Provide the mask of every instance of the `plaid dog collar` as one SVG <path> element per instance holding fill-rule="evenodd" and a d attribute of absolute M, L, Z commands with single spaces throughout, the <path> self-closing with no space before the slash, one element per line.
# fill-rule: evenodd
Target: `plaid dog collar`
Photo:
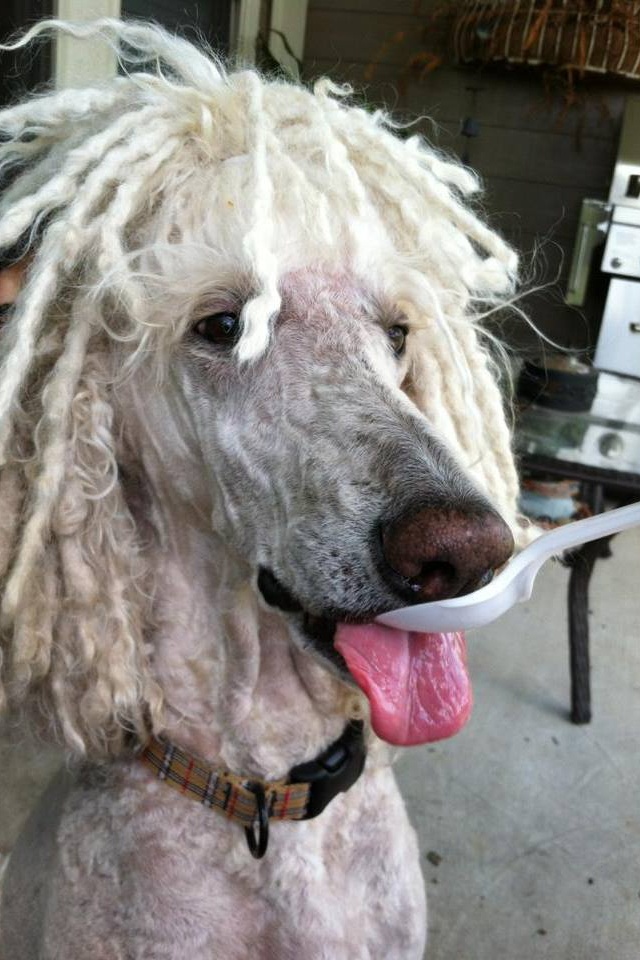
<path fill-rule="evenodd" d="M 250 851 L 257 859 L 265 855 L 268 843 L 269 820 L 305 820 L 317 816 L 338 793 L 348 790 L 363 772 L 366 755 L 362 721 L 351 721 L 341 736 L 315 759 L 292 768 L 286 780 L 272 781 L 241 777 L 228 771 L 212 768 L 168 741 L 152 738 L 144 747 L 140 755 L 141 761 L 169 786 L 244 826 Z"/>

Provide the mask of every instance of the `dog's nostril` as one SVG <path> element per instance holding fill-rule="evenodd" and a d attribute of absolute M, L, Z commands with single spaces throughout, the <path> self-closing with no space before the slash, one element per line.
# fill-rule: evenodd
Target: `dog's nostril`
<path fill-rule="evenodd" d="M 419 575 L 410 579 L 410 586 L 413 591 L 420 594 L 421 600 L 425 602 L 429 599 L 439 597 L 448 591 L 451 585 L 456 579 L 456 571 L 452 564 L 443 561 L 436 560 L 422 563 Z"/>
<path fill-rule="evenodd" d="M 493 579 L 495 574 L 495 570 L 489 569 L 482 574 L 472 589 L 477 589 L 476 590 L 488 585 Z"/>

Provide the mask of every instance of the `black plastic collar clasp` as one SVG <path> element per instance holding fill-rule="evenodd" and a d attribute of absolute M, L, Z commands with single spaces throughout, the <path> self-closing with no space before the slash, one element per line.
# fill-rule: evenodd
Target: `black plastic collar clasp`
<path fill-rule="evenodd" d="M 311 761 L 299 765 L 291 769 L 289 776 L 289 783 L 311 783 L 308 805 L 303 819 L 310 819 L 319 815 L 336 795 L 349 789 L 356 781 L 364 769 L 366 754 L 363 731 L 363 723 L 359 721 L 351 721 L 340 738 L 328 747 L 322 754 Z"/>

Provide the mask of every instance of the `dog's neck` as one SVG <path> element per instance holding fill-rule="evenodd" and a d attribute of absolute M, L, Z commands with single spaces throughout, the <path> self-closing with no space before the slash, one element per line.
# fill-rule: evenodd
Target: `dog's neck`
<path fill-rule="evenodd" d="M 164 733 L 171 740 L 214 763 L 219 763 L 236 773 L 276 778 L 283 775 L 295 764 L 316 754 L 343 731 L 351 696 L 346 687 L 308 654 L 300 652 L 292 641 L 285 616 L 264 608 L 247 571 L 240 573 L 220 541 L 209 533 L 182 523 L 171 530 L 167 541 L 154 557 L 156 570 L 154 631 L 151 640 L 154 672 L 165 696 L 167 724 Z M 229 569 L 236 570 L 234 582 L 230 582 Z"/>
<path fill-rule="evenodd" d="M 121 396 L 134 441 L 123 450 L 121 466 L 128 502 L 148 554 L 152 575 L 153 610 L 148 638 L 153 672 L 164 694 L 166 726 L 160 732 L 180 746 L 235 773 L 272 779 L 284 775 L 291 767 L 314 756 L 341 734 L 348 719 L 362 700 L 309 654 L 295 645 L 286 615 L 267 607 L 257 592 L 256 573 L 225 538 L 214 533 L 209 484 L 196 442 L 188 442 L 193 430 L 187 406 L 180 403 L 178 389 L 150 403 L 133 387 Z M 181 456 L 170 457 L 175 448 Z"/>

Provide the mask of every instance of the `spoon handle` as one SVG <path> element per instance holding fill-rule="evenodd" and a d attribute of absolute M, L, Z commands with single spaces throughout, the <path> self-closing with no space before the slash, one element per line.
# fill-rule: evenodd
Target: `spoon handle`
<path fill-rule="evenodd" d="M 522 552 L 521 556 L 527 555 L 528 563 L 540 562 L 557 553 L 603 537 L 615 534 L 640 524 L 640 501 L 632 504 L 559 527 L 543 535 L 532 543 Z"/>

